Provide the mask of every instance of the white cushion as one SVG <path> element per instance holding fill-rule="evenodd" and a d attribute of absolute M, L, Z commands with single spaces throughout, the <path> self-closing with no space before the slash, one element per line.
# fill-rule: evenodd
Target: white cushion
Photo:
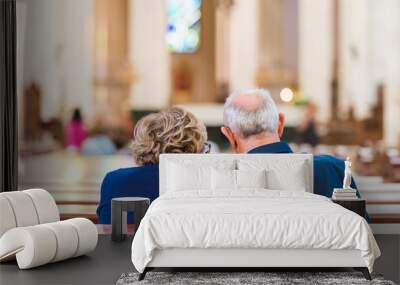
<path fill-rule="evenodd" d="M 56 238 L 57 242 L 60 246 L 57 247 L 56 253 L 51 262 L 55 262 L 69 258 L 74 256 L 77 251 L 78 247 L 79 237 L 78 239 L 78 234 L 76 230 L 72 228 L 70 224 L 65 222 L 56 222 L 52 223 L 48 223 L 43 225 L 43 226 L 48 228 L 52 231 Z"/>
<path fill-rule="evenodd" d="M 186 160 L 175 160 L 177 161 L 167 163 L 167 169 L 168 173 L 167 180 L 167 191 L 179 191 L 202 190 L 209 190 L 212 188 L 211 177 L 211 172 L 212 168 L 219 169 L 235 169 L 235 161 L 229 161 L 221 160 L 214 163 L 204 160 L 193 162 Z M 181 155 L 184 157 L 187 155 Z"/>
<path fill-rule="evenodd" d="M 98 241 L 98 234 L 96 226 L 89 220 L 85 218 L 75 218 L 64 221 L 67 223 L 71 224 L 75 229 L 78 235 L 78 247 L 74 255 L 74 257 L 82 255 L 87 253 L 95 249 Z"/>
<path fill-rule="evenodd" d="M 171 163 L 168 170 L 169 174 L 168 179 L 168 183 L 167 187 L 168 191 L 181 191 L 197 189 L 210 189 L 211 186 L 210 181 L 211 183 L 210 172 L 211 168 L 207 167 L 192 165 L 180 165 L 175 163 Z"/>
<path fill-rule="evenodd" d="M 212 190 L 226 190 L 230 191 L 239 190 L 245 188 L 267 188 L 266 170 L 230 170 L 218 169 L 212 168 L 211 172 L 212 180 Z"/>
<path fill-rule="evenodd" d="M 26 269 L 36 267 L 44 264 L 82 255 L 91 251 L 96 247 L 98 239 L 98 233 L 95 225 L 89 220 L 82 218 L 68 220 L 47 224 L 24 227 L 17 227 L 6 232 L 0 239 L 0 261 L 4 261 L 16 257 L 18 265 L 20 269 Z"/>
<path fill-rule="evenodd" d="M 297 159 L 293 154 L 293 159 L 278 159 L 272 163 L 258 158 L 245 160 L 241 158 L 238 162 L 238 166 L 239 170 L 254 170 L 265 169 L 266 171 L 267 188 L 273 190 L 302 191 L 306 191 L 310 182 L 309 179 L 309 166 L 304 159 Z"/>
<path fill-rule="evenodd" d="M 307 183 L 305 175 L 305 171 L 303 166 L 298 165 L 298 166 L 292 169 L 289 174 L 275 169 L 267 171 L 268 188 L 274 190 L 300 191 L 305 192 Z"/>
<path fill-rule="evenodd" d="M 266 170 L 236 170 L 237 179 L 237 188 L 267 188 L 267 181 Z"/>
<path fill-rule="evenodd" d="M 16 257 L 18 265 L 20 269 L 26 269 L 42 265 L 51 262 L 55 255 L 57 250 L 57 241 L 53 232 L 48 228 L 42 225 L 35 225 L 37 226 L 21 227 L 15 228 L 8 231 L 0 238 L 0 261 L 9 260 Z"/>
<path fill-rule="evenodd" d="M 4 196 L 0 195 L 0 237 L 6 232 L 11 229 L 17 227 L 16 222 L 13 210 L 11 206 L 9 201 Z"/>
<path fill-rule="evenodd" d="M 15 216 L 16 225 L 19 227 L 35 225 L 39 223 L 38 216 L 34 205 L 32 200 L 29 195 L 28 195 L 22 191 L 15 191 L 11 192 L 4 192 L 0 194 L 8 200 Z"/>
<path fill-rule="evenodd" d="M 35 207 L 36 212 L 38 216 L 39 224 L 49 223 L 59 221 L 59 212 L 56 204 L 54 199 L 48 191 L 41 189 L 31 189 L 22 191 L 22 192 L 30 196 L 32 200 Z"/>
<path fill-rule="evenodd" d="M 212 180 L 212 184 L 211 188 L 214 190 L 236 190 L 237 186 L 236 179 L 236 170 L 224 169 L 220 169 L 212 168 L 211 172 Z"/>

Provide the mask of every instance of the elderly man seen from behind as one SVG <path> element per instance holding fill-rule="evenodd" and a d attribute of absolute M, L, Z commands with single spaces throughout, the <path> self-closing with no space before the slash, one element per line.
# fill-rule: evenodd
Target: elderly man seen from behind
<path fill-rule="evenodd" d="M 226 101 L 224 107 L 224 125 L 221 129 L 222 132 L 229 141 L 233 149 L 237 153 L 294 153 L 286 142 L 280 140 L 283 133 L 285 121 L 285 117 L 283 113 L 279 113 L 275 103 L 267 90 L 259 89 L 252 89 L 234 93 L 229 96 Z M 344 174 L 344 162 L 334 157 L 327 155 L 314 155 L 314 193 L 328 197 L 331 197 L 334 188 L 341 188 Z M 356 188 L 354 181 L 352 181 L 352 188 Z"/>

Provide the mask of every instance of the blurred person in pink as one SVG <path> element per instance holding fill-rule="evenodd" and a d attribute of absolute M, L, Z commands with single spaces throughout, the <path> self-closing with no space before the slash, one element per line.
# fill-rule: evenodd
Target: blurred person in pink
<path fill-rule="evenodd" d="M 82 117 L 81 112 L 79 108 L 75 108 L 73 112 L 72 118 L 71 120 L 66 127 L 65 132 L 65 147 L 80 150 L 83 143 L 87 136 L 87 134 L 82 121 Z"/>

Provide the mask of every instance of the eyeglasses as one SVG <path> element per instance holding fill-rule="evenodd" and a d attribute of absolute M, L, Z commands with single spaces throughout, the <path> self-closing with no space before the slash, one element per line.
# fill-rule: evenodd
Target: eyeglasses
<path fill-rule="evenodd" d="M 211 144 L 207 142 L 206 142 L 203 147 L 203 153 L 210 153 L 211 149 Z"/>

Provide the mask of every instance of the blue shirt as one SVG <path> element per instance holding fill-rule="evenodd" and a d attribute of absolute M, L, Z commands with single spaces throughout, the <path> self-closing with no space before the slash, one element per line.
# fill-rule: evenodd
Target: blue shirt
<path fill-rule="evenodd" d="M 313 185 L 314 193 L 321 195 L 331 198 L 334 188 L 342 188 L 343 184 L 345 166 L 344 161 L 329 155 L 314 155 L 313 159 L 314 187 Z M 250 150 L 248 153 L 250 154 L 259 153 L 293 153 L 293 152 L 289 145 L 285 142 L 278 142 L 274 143 L 263 145 Z M 351 184 L 352 188 L 357 189 L 354 180 L 353 180 Z M 360 196 L 357 190 L 357 194 L 360 198 Z"/>
<path fill-rule="evenodd" d="M 111 224 L 111 202 L 112 198 L 121 197 L 147 197 L 152 201 L 159 196 L 159 170 L 158 165 L 148 165 L 144 166 L 119 169 L 108 173 L 103 180 L 101 187 L 101 196 L 99 205 L 97 209 L 98 223 L 103 224 Z M 132 215 L 130 215 L 127 220 L 132 224 Z"/>

